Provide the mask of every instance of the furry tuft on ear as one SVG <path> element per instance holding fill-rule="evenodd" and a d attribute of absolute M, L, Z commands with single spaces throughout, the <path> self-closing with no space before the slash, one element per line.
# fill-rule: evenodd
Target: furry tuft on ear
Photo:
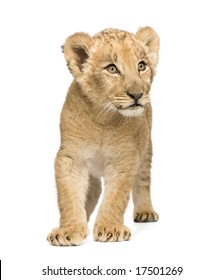
<path fill-rule="evenodd" d="M 150 27 L 143 27 L 145 28 L 140 28 L 135 35 L 135 38 L 140 41 L 148 48 L 148 52 L 149 58 L 155 71 L 158 61 L 158 55 L 160 43 L 159 37 L 157 33 Z"/>
<path fill-rule="evenodd" d="M 62 47 L 67 64 L 68 67 L 73 76 L 77 76 L 82 72 L 84 63 L 85 63 L 89 56 L 89 48 L 91 47 L 93 40 L 91 36 L 86 33 L 76 33 L 67 38 L 67 39 Z"/>

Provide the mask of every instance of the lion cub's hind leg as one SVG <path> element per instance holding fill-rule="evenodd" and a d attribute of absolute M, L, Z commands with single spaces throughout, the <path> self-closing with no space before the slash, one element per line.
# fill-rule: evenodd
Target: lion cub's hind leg
<path fill-rule="evenodd" d="M 158 221 L 159 217 L 152 205 L 151 199 L 150 196 L 150 189 L 149 185 L 140 185 L 138 184 L 137 186 L 133 188 L 134 211 L 133 216 L 134 222 L 154 222 Z"/>
<path fill-rule="evenodd" d="M 135 185 L 134 185 L 132 193 L 133 195 L 134 211 L 133 216 L 134 222 L 154 222 L 158 221 L 159 217 L 157 213 L 155 211 L 152 205 L 150 189 L 150 178 L 151 154 L 150 149 L 148 149 L 145 158 L 146 159 L 141 162 L 141 164 L 137 177 Z"/>
<path fill-rule="evenodd" d="M 91 175 L 89 177 L 89 186 L 86 199 L 85 206 L 87 217 L 87 221 L 89 221 L 90 217 L 96 206 L 98 202 L 101 192 L 101 179 L 95 177 Z"/>

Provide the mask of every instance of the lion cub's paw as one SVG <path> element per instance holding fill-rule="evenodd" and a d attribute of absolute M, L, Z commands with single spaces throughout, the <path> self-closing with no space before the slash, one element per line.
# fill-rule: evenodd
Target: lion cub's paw
<path fill-rule="evenodd" d="M 153 210 L 149 211 L 145 211 L 139 212 L 134 213 L 134 222 L 138 222 L 142 223 L 149 222 L 154 222 L 158 221 L 159 217 L 157 213 Z"/>
<path fill-rule="evenodd" d="M 106 224 L 96 224 L 94 228 L 94 239 L 95 241 L 106 242 L 110 242 L 127 241 L 130 239 L 131 235 L 129 228 L 121 224 L 114 225 Z"/>
<path fill-rule="evenodd" d="M 58 246 L 73 246 L 80 245 L 86 237 L 88 233 L 88 231 L 87 227 L 79 227 L 81 228 L 76 227 L 72 228 L 57 228 L 53 230 L 52 231 L 48 236 L 47 239 L 50 243 L 51 245 Z"/>

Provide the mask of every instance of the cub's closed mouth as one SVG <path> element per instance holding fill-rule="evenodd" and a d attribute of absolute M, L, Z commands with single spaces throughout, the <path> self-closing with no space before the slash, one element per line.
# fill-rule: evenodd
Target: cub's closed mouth
<path fill-rule="evenodd" d="M 135 107 L 144 107 L 140 104 L 136 103 L 134 104 L 129 106 L 128 108 Z"/>

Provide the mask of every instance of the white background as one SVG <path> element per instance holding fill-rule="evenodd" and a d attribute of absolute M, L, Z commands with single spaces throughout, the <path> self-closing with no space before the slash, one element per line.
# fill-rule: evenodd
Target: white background
<path fill-rule="evenodd" d="M 48 265 L 53 268 L 64 267 L 71 268 L 92 267 L 99 265 L 104 268 L 125 268 L 134 272 L 124 277 L 107 277 L 111 279 L 166 279 L 166 276 L 134 276 L 136 266 L 181 266 L 185 269 L 181 276 L 169 277 L 167 279 L 222 279 L 222 240 L 223 232 L 222 227 L 223 147 L 223 89 L 222 80 L 223 50 L 222 29 L 223 23 L 221 1 L 146 1 L 142 0 L 134 1 L 65 1 L 13 1 L 7 0 L 0 3 L 0 153 L 0 257 L 2 261 L 3 279 L 89 279 L 89 277 L 60 277 L 42 276 L 42 270 Z M 92 231 L 82 246 L 57 248 L 47 244 L 46 237 L 52 228 L 58 225 L 59 215 L 57 207 L 53 165 L 56 152 L 59 146 L 59 115 L 69 85 L 72 79 L 60 49 L 66 37 L 75 32 L 84 31 L 93 35 L 104 28 L 113 27 L 135 32 L 142 26 L 151 26 L 159 33 L 161 41 L 160 59 L 151 94 L 154 111 L 153 132 L 154 153 L 152 175 L 152 194 L 154 206 L 160 216 L 159 222 L 151 224 L 134 224 L 132 220 L 132 203 L 130 203 L 125 216 L 126 223 L 132 230 L 132 241 L 120 243 L 98 243 L 93 241 Z M 90 224 L 92 230 L 93 219 Z"/>

